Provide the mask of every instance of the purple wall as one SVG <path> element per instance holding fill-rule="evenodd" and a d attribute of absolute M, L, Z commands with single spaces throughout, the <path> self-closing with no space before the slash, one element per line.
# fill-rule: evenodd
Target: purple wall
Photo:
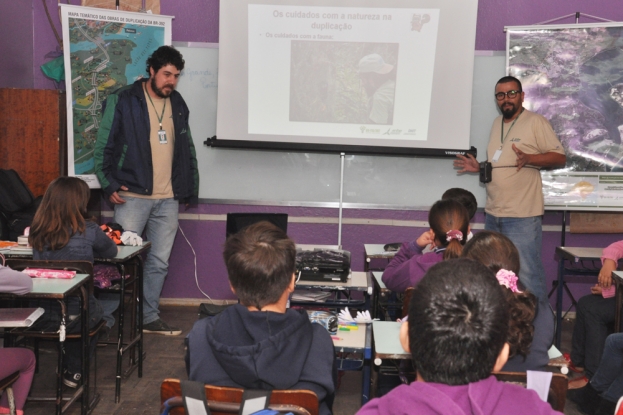
<path fill-rule="evenodd" d="M 0 50 L 4 58 L 0 60 L 0 88 L 15 88 L 30 89 L 34 88 L 33 77 L 33 11 L 32 4 L 28 1 L 0 0 Z"/>

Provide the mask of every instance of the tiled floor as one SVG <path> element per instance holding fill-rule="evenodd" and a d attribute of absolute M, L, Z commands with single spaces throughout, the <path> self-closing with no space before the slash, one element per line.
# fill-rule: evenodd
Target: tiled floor
<path fill-rule="evenodd" d="M 116 405 L 114 401 L 115 369 L 115 356 L 113 347 L 109 346 L 97 349 L 97 388 L 102 397 L 92 414 L 96 415 L 113 414 L 117 415 L 128 414 L 145 414 L 154 415 L 160 413 L 160 403 L 159 390 L 162 380 L 166 378 L 186 378 L 184 362 L 184 337 L 197 319 L 197 307 L 162 307 L 161 318 L 184 329 L 184 333 L 180 336 L 145 335 L 146 358 L 144 362 L 143 377 L 139 379 L 135 370 L 127 379 L 122 380 L 121 401 Z M 361 378 L 360 372 L 347 372 L 342 376 L 334 407 L 334 415 L 352 415 L 360 408 Z M 32 392 L 38 395 L 46 393 L 52 397 L 55 383 L 54 365 L 56 352 L 53 344 L 49 343 L 43 346 L 40 356 L 40 373 L 35 376 Z M 26 415 L 48 415 L 54 413 L 53 403 L 43 403 L 27 402 L 25 409 Z M 566 321 L 563 327 L 563 349 L 567 349 L 571 339 L 572 322 Z M 573 403 L 568 401 L 566 407 L 565 414 L 570 415 L 580 414 Z M 81 413 L 79 403 L 74 403 L 66 413 L 72 415 Z"/>

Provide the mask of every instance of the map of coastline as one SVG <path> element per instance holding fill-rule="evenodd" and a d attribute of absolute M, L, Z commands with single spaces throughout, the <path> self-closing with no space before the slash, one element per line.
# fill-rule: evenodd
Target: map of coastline
<path fill-rule="evenodd" d="M 73 144 L 75 174 L 94 174 L 93 151 L 102 114 L 102 104 L 110 93 L 142 77 L 147 76 L 145 61 L 152 52 L 164 43 L 164 28 L 153 26 L 73 18 L 69 18 L 72 104 L 73 112 Z"/>

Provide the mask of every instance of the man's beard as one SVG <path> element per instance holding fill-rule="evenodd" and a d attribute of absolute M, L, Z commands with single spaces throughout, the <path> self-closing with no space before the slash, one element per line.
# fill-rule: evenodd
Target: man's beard
<path fill-rule="evenodd" d="M 510 119 L 517 113 L 518 109 L 514 104 L 510 103 L 510 106 L 503 107 L 507 104 L 503 105 L 501 109 L 504 118 L 506 119 Z"/>
<path fill-rule="evenodd" d="M 160 97 L 165 98 L 169 97 L 174 88 L 173 87 L 172 85 L 164 85 L 163 88 L 168 87 L 170 88 L 170 91 L 166 92 L 162 89 L 157 87 L 155 80 L 152 76 L 151 81 L 151 87 L 155 94 Z"/>

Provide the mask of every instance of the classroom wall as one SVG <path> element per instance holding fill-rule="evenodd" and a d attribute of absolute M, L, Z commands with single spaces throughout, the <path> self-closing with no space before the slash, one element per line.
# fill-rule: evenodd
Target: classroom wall
<path fill-rule="evenodd" d="M 33 8 L 30 1 L 0 0 L 0 47 L 1 55 L 6 58 L 0 60 L 0 88 L 10 87 L 15 88 L 30 89 L 34 88 L 33 69 Z"/>
<path fill-rule="evenodd" d="M 229 211 L 246 212 L 284 212 L 290 214 L 289 232 L 297 242 L 309 244 L 335 244 L 337 240 L 337 209 L 203 204 L 189 210 L 181 209 L 181 226 L 197 254 L 198 276 L 201 288 L 216 299 L 233 298 L 229 290 L 221 254 L 225 231 L 224 215 Z M 2 86 L 17 87 L 20 82 L 27 82 L 36 89 L 54 89 L 54 84 L 41 73 L 39 66 L 49 60 L 45 55 L 57 49 L 57 43 L 40 0 L 0 0 L 0 23 L 10 24 L 9 36 L 14 36 L 13 45 L 5 38 L 0 41 L 0 52 L 4 56 L 13 53 L 13 46 L 25 38 L 19 61 L 9 58 L 10 66 L 2 68 Z M 577 12 L 623 22 L 623 9 L 618 2 L 609 0 L 552 0 L 545 2 L 534 0 L 480 0 L 479 4 L 476 43 L 476 50 L 505 50 L 504 26 L 534 24 Z M 343 226 L 343 246 L 353 252 L 353 270 L 363 270 L 363 244 L 402 241 L 417 237 L 425 228 L 414 226 L 426 220 L 427 211 L 357 210 L 351 209 L 344 212 L 345 220 L 352 222 Z M 173 41 L 218 42 L 218 0 L 161 0 L 161 13 L 176 16 L 173 22 Z M 181 233 L 178 233 L 172 256 L 170 274 L 163 291 L 164 298 L 200 298 L 201 294 L 196 287 L 192 252 Z M 548 212 L 545 216 L 545 228 L 542 253 L 549 283 L 556 277 L 555 246 L 560 244 L 560 230 L 561 214 Z M 622 234 L 602 235 L 567 235 L 567 246 L 590 246 L 601 247 L 622 238 Z M 55 25 L 60 30 L 56 0 L 45 0 Z M 578 295 L 588 293 L 590 284 L 574 284 L 571 289 Z M 482 227 L 483 219 L 480 212 L 475 219 L 475 228 Z M 573 23 L 575 18 L 571 17 L 558 23 Z M 582 17 L 581 23 L 597 21 Z M 79 0 L 71 0 L 71 4 L 80 4 Z"/>

